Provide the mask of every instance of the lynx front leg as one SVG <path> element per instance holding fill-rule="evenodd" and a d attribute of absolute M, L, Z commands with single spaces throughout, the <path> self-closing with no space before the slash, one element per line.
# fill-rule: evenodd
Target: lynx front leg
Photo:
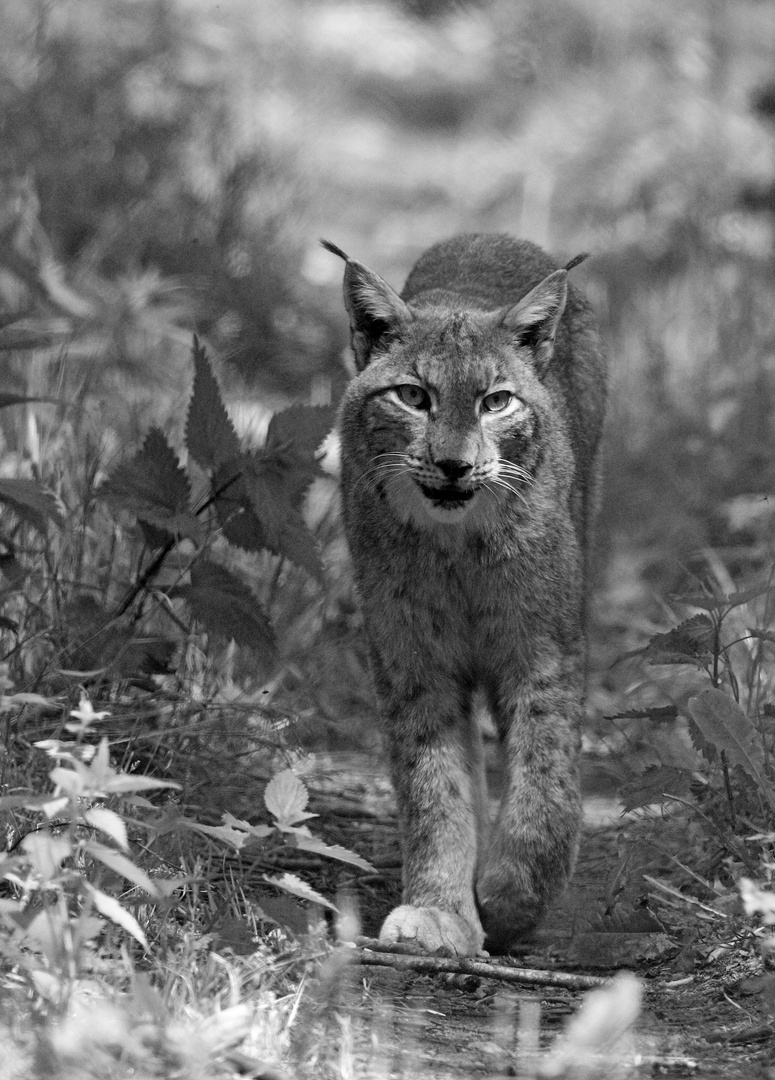
<path fill-rule="evenodd" d="M 441 686 L 437 684 L 419 692 L 411 701 L 394 697 L 383 703 L 389 728 L 393 780 L 399 807 L 403 856 L 403 904 L 391 912 L 381 930 L 380 939 L 387 942 L 408 941 L 429 952 L 442 948 L 459 955 L 475 955 L 482 947 L 484 936 L 474 897 L 478 826 L 484 815 L 480 742 L 472 719 L 460 706 L 460 689 L 452 684 Z"/>
<path fill-rule="evenodd" d="M 509 777 L 476 887 L 476 892 L 489 950 L 502 952 L 529 933 L 567 882 L 575 861 L 581 814 L 581 804 L 578 779 L 578 757 L 583 686 L 579 665 L 572 660 L 550 665 L 555 670 L 530 683 L 503 688 L 496 710 Z"/>

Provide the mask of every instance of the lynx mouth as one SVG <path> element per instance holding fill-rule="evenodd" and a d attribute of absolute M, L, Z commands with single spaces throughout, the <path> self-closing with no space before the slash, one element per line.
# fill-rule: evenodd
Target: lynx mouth
<path fill-rule="evenodd" d="M 453 510 L 461 508 L 473 498 L 476 493 L 476 489 L 462 489 L 450 486 L 438 487 L 431 487 L 421 484 L 419 486 L 424 495 L 434 506 L 448 510 Z"/>

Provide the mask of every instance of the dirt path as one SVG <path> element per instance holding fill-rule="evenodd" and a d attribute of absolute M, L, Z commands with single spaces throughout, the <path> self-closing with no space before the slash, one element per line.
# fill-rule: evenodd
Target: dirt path
<path fill-rule="evenodd" d="M 614 801 L 598 793 L 586 796 L 587 817 L 577 871 L 568 892 L 552 909 L 538 938 L 516 961 L 527 967 L 582 972 L 611 977 L 620 970 L 634 971 L 643 982 L 643 1008 L 633 1031 L 590 1073 L 573 1073 L 596 1078 L 626 1076 L 724 1077 L 733 1080 L 775 1078 L 775 1029 L 760 996 L 740 989 L 741 980 L 757 972 L 756 962 L 741 956 L 732 962 L 697 965 L 670 928 L 661 926 L 643 904 L 643 870 L 660 873 L 660 858 L 641 851 L 637 839 L 623 830 Z M 342 1074 L 357 1080 L 367 1077 L 443 1080 L 481 1076 L 536 1076 L 535 1068 L 579 1006 L 583 993 L 554 987 L 513 987 L 487 979 L 475 982 L 341 962 L 325 971 L 318 991 L 316 1017 L 307 1030 L 322 1045 L 336 1046 Z M 338 839 L 359 849 L 376 863 L 379 873 L 356 884 L 364 933 L 372 935 L 400 893 L 400 863 L 389 785 L 379 769 L 364 759 L 360 777 L 349 769 L 344 784 L 340 773 L 337 790 L 341 800 Z M 358 798 L 363 798 L 364 816 L 354 813 Z"/>

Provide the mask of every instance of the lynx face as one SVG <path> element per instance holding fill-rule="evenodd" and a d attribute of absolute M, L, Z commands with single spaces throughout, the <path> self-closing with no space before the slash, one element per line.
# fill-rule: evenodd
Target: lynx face
<path fill-rule="evenodd" d="M 344 285 L 345 304 L 350 316 L 352 347 L 360 374 L 350 385 L 342 409 L 343 438 L 347 441 L 348 487 L 384 494 L 397 516 L 427 528 L 434 524 L 471 527 L 482 524 L 503 499 L 525 502 L 540 456 L 540 436 L 551 407 L 542 379 L 552 358 L 556 332 L 566 299 L 566 270 L 554 271 L 512 306 L 494 310 L 449 311 L 445 299 L 416 308 L 404 302 L 383 279 L 329 244 L 325 245 L 347 260 Z"/>
<path fill-rule="evenodd" d="M 396 514 L 421 526 L 475 524 L 502 498 L 524 498 L 524 489 L 530 485 L 537 455 L 536 435 L 546 396 L 533 368 L 529 348 L 516 346 L 510 334 L 494 325 L 491 317 L 465 314 L 418 319 L 384 355 L 374 357 L 363 382 L 370 385 L 364 415 L 370 459 L 362 481 L 383 490 Z"/>

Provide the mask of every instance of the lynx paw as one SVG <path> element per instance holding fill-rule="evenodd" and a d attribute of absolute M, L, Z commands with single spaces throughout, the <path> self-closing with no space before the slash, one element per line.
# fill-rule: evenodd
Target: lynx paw
<path fill-rule="evenodd" d="M 386 919 L 380 931 L 379 940 L 384 943 L 394 943 L 401 942 L 415 945 L 420 950 L 430 953 L 444 951 L 451 955 L 474 956 L 481 952 L 484 939 L 483 931 L 479 925 L 474 925 L 460 916 L 436 907 L 417 907 L 410 905 L 401 905 L 393 910 Z"/>

